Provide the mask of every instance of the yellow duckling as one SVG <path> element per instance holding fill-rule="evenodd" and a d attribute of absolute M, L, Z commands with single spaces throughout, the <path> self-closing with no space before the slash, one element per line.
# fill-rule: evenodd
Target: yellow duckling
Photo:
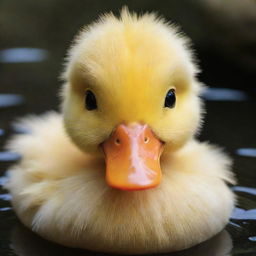
<path fill-rule="evenodd" d="M 22 154 L 22 159 L 10 172 L 10 179 L 7 186 L 12 196 L 13 207 L 23 223 L 41 236 L 45 238 L 67 246 L 114 253 L 137 254 L 166 252 L 184 249 L 206 240 L 222 230 L 227 223 L 234 204 L 234 196 L 226 184 L 234 182 L 228 157 L 216 147 L 196 141 L 195 136 L 199 126 L 202 107 L 199 95 L 202 86 L 195 77 L 198 72 L 191 53 L 187 45 L 187 39 L 177 33 L 175 28 L 153 14 L 146 14 L 140 17 L 123 9 L 120 19 L 110 14 L 101 17 L 99 21 L 81 31 L 71 48 L 63 76 L 65 83 L 62 92 L 62 113 L 49 113 L 41 117 L 26 118 L 21 124 L 31 129 L 31 134 L 16 135 L 9 144 L 9 149 Z"/>

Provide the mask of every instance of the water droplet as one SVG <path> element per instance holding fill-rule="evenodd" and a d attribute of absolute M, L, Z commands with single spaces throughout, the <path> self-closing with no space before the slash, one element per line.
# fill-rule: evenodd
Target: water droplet
<path fill-rule="evenodd" d="M 48 53 L 46 50 L 35 48 L 11 48 L 9 49 L 5 49 L 0 51 L 0 62 L 5 63 L 22 63 L 35 62 L 39 62 L 43 61 L 48 57 Z"/>
<path fill-rule="evenodd" d="M 9 194 L 0 194 L 0 198 L 1 200 L 10 201 L 12 198 L 13 197 Z"/>
<path fill-rule="evenodd" d="M 241 149 L 237 149 L 236 152 L 237 154 L 241 156 L 252 157 L 256 157 L 256 148 L 239 148 Z"/>
<path fill-rule="evenodd" d="M 239 186 L 235 186 L 231 188 L 233 189 L 232 190 L 239 192 L 244 192 L 248 194 L 255 195 L 256 195 L 256 188 L 252 188 Z"/>
<path fill-rule="evenodd" d="M 8 211 L 12 209 L 11 207 L 2 207 L 1 209 L 0 207 L 0 211 Z"/>
<path fill-rule="evenodd" d="M 238 90 L 225 88 L 206 88 L 202 95 L 203 98 L 209 101 L 245 101 L 249 98 L 246 92 Z"/>
<path fill-rule="evenodd" d="M 9 107 L 20 105 L 24 103 L 24 97 L 20 95 L 12 94 L 0 94 L 0 108 Z"/>
<path fill-rule="evenodd" d="M 0 152 L 0 162 L 4 162 L 15 161 L 19 160 L 22 157 L 19 154 L 11 152 L 7 152 L 8 151 L 4 152 Z"/>

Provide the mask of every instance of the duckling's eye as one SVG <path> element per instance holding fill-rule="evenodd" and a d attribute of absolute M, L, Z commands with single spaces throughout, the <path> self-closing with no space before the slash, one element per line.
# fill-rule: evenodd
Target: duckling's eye
<path fill-rule="evenodd" d="M 86 109 L 90 111 L 91 110 L 97 109 L 97 103 L 96 98 L 92 91 L 88 90 L 87 89 L 85 96 L 85 103 Z"/>
<path fill-rule="evenodd" d="M 176 102 L 175 89 L 170 89 L 167 93 L 165 98 L 165 102 L 164 107 L 172 108 L 174 107 Z"/>

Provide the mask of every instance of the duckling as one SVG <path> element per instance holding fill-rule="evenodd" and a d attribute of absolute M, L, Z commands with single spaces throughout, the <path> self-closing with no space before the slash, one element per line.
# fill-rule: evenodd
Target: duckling
<path fill-rule="evenodd" d="M 22 155 L 22 160 L 9 171 L 9 179 L 7 187 L 12 196 L 12 205 L 22 223 L 44 238 L 66 246 L 83 248 L 94 251 L 128 254 L 162 253 L 185 249 L 212 237 L 223 229 L 227 223 L 235 202 L 234 194 L 226 184 L 236 182 L 230 169 L 231 161 L 218 147 L 197 141 L 195 136 L 199 129 L 203 110 L 199 93 L 203 87 L 196 77 L 198 70 L 191 50 L 188 45 L 188 39 L 178 33 L 177 28 L 153 14 L 146 14 L 139 16 L 123 9 L 119 17 L 109 14 L 104 15 L 96 22 L 81 31 L 75 40 L 69 52 L 63 75 L 62 104 L 60 113 L 50 112 L 38 117 L 34 116 L 26 118 L 19 124 L 30 130 L 29 134 L 15 135 L 9 142 L 8 149 Z"/>

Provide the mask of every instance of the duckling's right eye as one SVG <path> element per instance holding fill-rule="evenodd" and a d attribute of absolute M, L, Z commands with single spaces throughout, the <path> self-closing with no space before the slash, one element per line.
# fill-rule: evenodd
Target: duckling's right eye
<path fill-rule="evenodd" d="M 172 108 L 174 107 L 176 102 L 175 89 L 170 89 L 167 93 L 165 99 L 164 107 Z"/>
<path fill-rule="evenodd" d="M 85 96 L 85 105 L 86 109 L 90 111 L 91 110 L 97 109 L 97 103 L 96 98 L 92 91 L 88 90 L 87 89 Z"/>

